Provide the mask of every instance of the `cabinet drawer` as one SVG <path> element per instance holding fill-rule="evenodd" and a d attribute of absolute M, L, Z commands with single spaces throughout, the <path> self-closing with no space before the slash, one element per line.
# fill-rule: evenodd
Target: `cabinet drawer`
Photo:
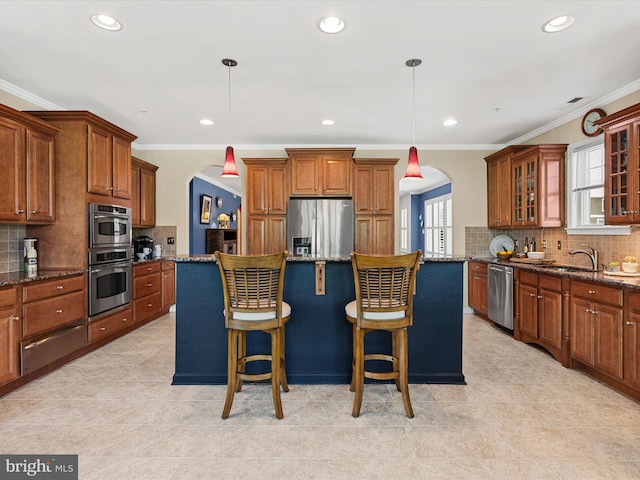
<path fill-rule="evenodd" d="M 547 275 L 538 275 L 538 284 L 539 288 L 542 288 L 548 290 L 560 292 L 561 290 L 561 278 L 559 277 Z"/>
<path fill-rule="evenodd" d="M 6 288 L 4 289 L 0 289 L 0 307 L 12 306 L 17 303 L 17 292 L 15 288 Z"/>
<path fill-rule="evenodd" d="M 521 269 L 520 271 L 519 278 L 520 283 L 529 285 L 533 286 L 537 286 L 538 275 L 535 273 L 528 271 L 527 271 Z"/>
<path fill-rule="evenodd" d="M 161 274 L 159 270 L 157 271 L 159 272 L 151 275 L 147 275 L 140 277 L 134 278 L 133 285 L 133 298 L 138 299 L 151 294 L 159 292 L 161 289 Z M 158 263 L 158 267 L 160 266 Z"/>
<path fill-rule="evenodd" d="M 23 287 L 23 302 L 26 303 L 40 300 L 66 294 L 71 292 L 84 290 L 85 286 L 85 276 L 79 276 L 62 278 L 50 281 L 46 281 L 29 284 Z"/>
<path fill-rule="evenodd" d="M 130 308 L 125 309 L 95 322 L 90 323 L 88 332 L 89 336 L 89 342 L 93 342 L 99 339 L 112 334 L 132 324 L 133 322 L 132 309 Z"/>
<path fill-rule="evenodd" d="M 154 314 L 161 310 L 162 306 L 161 292 L 133 301 L 134 316 L 135 320 L 138 321 Z"/>
<path fill-rule="evenodd" d="M 474 273 L 487 273 L 487 265 L 486 263 L 476 262 L 469 262 L 469 270 Z"/>
<path fill-rule="evenodd" d="M 612 287 L 608 287 L 597 284 L 575 281 L 571 285 L 571 294 L 586 299 L 610 304 L 616 306 L 623 306 L 623 290 Z"/>
<path fill-rule="evenodd" d="M 84 318 L 86 308 L 84 291 L 72 293 L 23 305 L 23 329 L 24 337 L 29 337 L 58 327 Z"/>
<path fill-rule="evenodd" d="M 154 262 L 147 262 L 139 264 L 133 266 L 133 278 L 154 273 L 161 272 L 161 262 L 156 261 Z"/>
<path fill-rule="evenodd" d="M 173 270 L 175 269 L 175 262 L 171 261 L 162 261 L 162 271 Z"/>

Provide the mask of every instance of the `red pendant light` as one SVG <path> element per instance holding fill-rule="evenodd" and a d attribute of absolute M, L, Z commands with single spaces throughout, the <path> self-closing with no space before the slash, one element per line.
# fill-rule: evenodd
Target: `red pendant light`
<path fill-rule="evenodd" d="M 420 170 L 419 161 L 416 146 L 411 146 L 409 150 L 408 164 L 406 172 L 403 178 L 410 179 L 424 179 Z M 413 139 L 412 143 L 415 145 L 415 67 L 420 65 L 423 61 L 420 59 L 411 59 L 406 61 L 406 66 L 411 67 L 412 68 L 413 90 Z"/>
<path fill-rule="evenodd" d="M 227 177 L 235 178 L 239 177 L 236 166 L 233 148 L 231 145 L 226 148 L 225 161 L 221 177 Z M 228 67 L 229 75 L 229 94 L 228 98 L 229 106 L 229 130 L 231 130 L 231 67 L 237 66 L 238 62 L 232 59 L 224 58 L 221 63 Z"/>
<path fill-rule="evenodd" d="M 233 147 L 229 146 L 226 149 L 225 160 L 223 170 L 220 177 L 238 177 L 239 175 L 236 167 L 234 154 Z"/>

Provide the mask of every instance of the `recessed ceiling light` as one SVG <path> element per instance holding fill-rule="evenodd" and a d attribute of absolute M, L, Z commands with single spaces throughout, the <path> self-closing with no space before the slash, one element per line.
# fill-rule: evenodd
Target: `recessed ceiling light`
<path fill-rule="evenodd" d="M 209 126 L 214 124 L 214 122 L 212 120 L 208 119 L 202 119 L 198 122 L 202 125 L 206 125 Z"/>
<path fill-rule="evenodd" d="M 111 31 L 118 31 L 122 29 L 122 25 L 116 18 L 106 14 L 95 14 L 90 17 L 92 22 L 97 26 L 103 29 Z"/>
<path fill-rule="evenodd" d="M 323 125 L 334 125 L 335 123 L 335 121 L 330 119 L 324 119 L 326 120 L 322 120 L 321 123 Z"/>
<path fill-rule="evenodd" d="M 341 32 L 344 28 L 345 24 L 343 20 L 337 17 L 332 16 L 328 16 L 321 19 L 319 25 L 320 29 L 325 33 L 334 34 L 332 33 L 337 33 Z"/>
<path fill-rule="evenodd" d="M 444 121 L 443 120 L 442 125 L 447 126 L 453 126 L 457 124 L 458 123 L 457 120 L 453 119 L 448 119 Z"/>
<path fill-rule="evenodd" d="M 554 18 L 544 23 L 542 27 L 542 30 L 547 33 L 555 33 L 566 29 L 571 26 L 574 22 L 574 17 L 567 15 L 562 15 Z"/>

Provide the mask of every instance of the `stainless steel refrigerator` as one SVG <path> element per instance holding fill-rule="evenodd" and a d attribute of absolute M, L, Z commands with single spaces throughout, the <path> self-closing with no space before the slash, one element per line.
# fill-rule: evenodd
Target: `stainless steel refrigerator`
<path fill-rule="evenodd" d="M 287 220 L 287 243 L 290 253 L 295 256 L 304 256 L 334 258 L 339 257 L 348 257 L 354 246 L 354 214 L 353 203 L 351 199 L 291 199 L 289 202 Z"/>

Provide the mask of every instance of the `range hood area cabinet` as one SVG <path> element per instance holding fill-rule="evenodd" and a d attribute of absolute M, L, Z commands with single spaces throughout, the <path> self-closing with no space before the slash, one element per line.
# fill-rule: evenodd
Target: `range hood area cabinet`
<path fill-rule="evenodd" d="M 605 161 L 605 223 L 615 225 L 640 223 L 640 103 L 599 119 L 596 123 L 604 128 Z"/>
<path fill-rule="evenodd" d="M 352 160 L 355 148 L 323 148 L 319 149 L 299 148 L 287 148 L 286 151 L 290 159 L 291 185 L 291 196 L 332 196 L 351 197 L 351 182 Z"/>
<path fill-rule="evenodd" d="M 285 250 L 287 244 L 286 229 L 287 206 L 289 198 L 289 158 L 243 158 L 246 168 L 247 176 L 246 195 L 247 215 L 246 223 L 247 229 L 247 254 L 267 254 Z"/>
<path fill-rule="evenodd" d="M 131 197 L 132 219 L 132 227 L 147 228 L 156 226 L 156 172 L 159 167 L 132 156 L 131 161 Z"/>
<path fill-rule="evenodd" d="M 565 156 L 567 144 L 540 144 L 526 148 L 508 147 L 486 158 L 487 162 L 488 213 L 488 228 L 562 227 L 565 223 Z M 510 168 L 509 179 L 510 183 L 507 188 L 505 172 L 507 160 Z M 509 195 L 509 219 L 504 213 L 507 206 L 506 195 Z"/>
<path fill-rule="evenodd" d="M 0 169 L 4 178 L 0 192 L 0 220 L 4 223 L 31 224 L 49 224 L 55 221 L 55 171 L 54 138 L 58 132 L 57 128 L 29 115 L 0 104 Z"/>

